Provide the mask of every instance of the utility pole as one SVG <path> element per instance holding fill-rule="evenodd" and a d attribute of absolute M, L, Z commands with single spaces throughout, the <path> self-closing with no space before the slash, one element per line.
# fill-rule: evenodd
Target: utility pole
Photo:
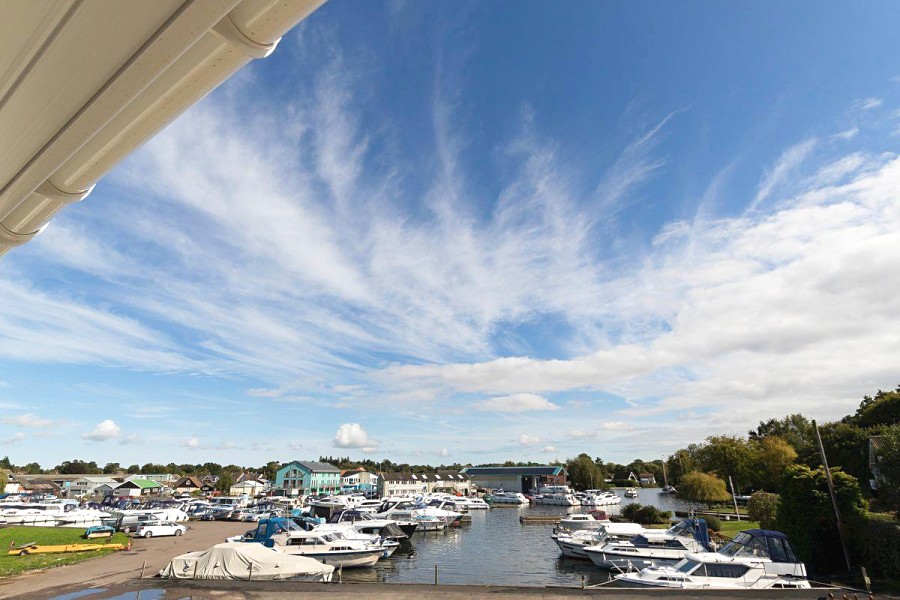
<path fill-rule="evenodd" d="M 844 529 L 839 510 L 832 478 L 825 453 L 818 426 L 814 419 L 812 422 L 815 431 L 822 461 L 825 471 L 830 494 L 836 519 L 839 537 L 841 544 L 848 572 L 852 572 L 849 555 L 844 538 Z"/>

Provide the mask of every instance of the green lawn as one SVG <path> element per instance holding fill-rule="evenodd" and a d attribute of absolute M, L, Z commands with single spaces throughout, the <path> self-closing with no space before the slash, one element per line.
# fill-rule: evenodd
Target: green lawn
<path fill-rule="evenodd" d="M 31 527 L 20 527 L 0 528 L 0 578 L 7 578 L 28 571 L 75 563 L 108 554 L 112 550 L 104 550 L 93 552 L 54 554 L 40 554 L 25 556 L 11 556 L 7 554 L 11 544 L 16 546 L 33 542 L 43 545 L 71 544 L 80 543 L 103 544 L 108 542 L 103 538 L 87 540 L 81 538 L 85 528 Z M 122 533 L 115 533 L 109 542 L 127 544 L 129 537 Z"/>
<path fill-rule="evenodd" d="M 738 532 L 749 529 L 759 528 L 759 523 L 757 522 L 744 520 L 739 521 L 735 520 L 729 521 L 721 520 L 721 528 L 719 532 L 721 536 L 729 539 L 735 536 Z"/>

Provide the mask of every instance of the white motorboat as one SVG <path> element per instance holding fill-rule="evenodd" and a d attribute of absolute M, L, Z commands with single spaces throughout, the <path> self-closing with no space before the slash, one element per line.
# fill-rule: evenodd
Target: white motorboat
<path fill-rule="evenodd" d="M 582 506 L 606 506 L 619 504 L 623 501 L 619 496 L 612 492 L 598 490 L 590 494 L 587 491 L 581 501 Z"/>
<path fill-rule="evenodd" d="M 604 511 L 592 511 L 589 513 L 577 513 L 568 515 L 559 521 L 559 525 L 568 531 L 585 530 L 595 531 L 602 525 L 611 523 Z"/>
<path fill-rule="evenodd" d="M 461 497 L 457 499 L 457 503 L 463 505 L 469 510 L 486 510 L 490 508 L 490 505 L 481 498 L 475 497 Z"/>
<path fill-rule="evenodd" d="M 416 523 L 418 531 L 434 531 L 443 530 L 450 523 L 460 519 L 462 515 L 458 513 L 423 507 L 415 500 L 403 498 L 390 498 L 384 501 L 381 511 L 372 515 L 376 518 Z"/>
<path fill-rule="evenodd" d="M 0 518 L 6 521 L 10 525 L 35 526 L 87 527 L 101 524 L 102 519 L 110 517 L 110 513 L 90 508 L 79 508 L 77 502 L 67 501 L 65 502 L 6 502 L 0 503 Z"/>
<path fill-rule="evenodd" d="M 559 530 L 550 536 L 556 543 L 565 557 L 591 560 L 585 551 L 585 547 L 600 546 L 612 542 L 628 540 L 644 532 L 643 526 L 633 523 L 617 523 L 608 522 L 600 523 L 596 530 L 581 530 L 573 531 Z"/>
<path fill-rule="evenodd" d="M 630 488 L 626 488 L 623 494 L 625 498 L 637 498 L 639 494 L 638 493 L 637 489 L 633 487 L 628 487 Z"/>
<path fill-rule="evenodd" d="M 582 504 L 579 500 L 575 498 L 574 494 L 568 493 L 548 493 L 535 496 L 534 503 L 540 505 L 576 506 Z"/>
<path fill-rule="evenodd" d="M 782 532 L 753 529 L 741 532 L 717 552 L 687 553 L 681 561 L 671 566 L 648 567 L 636 572 L 628 572 L 615 576 L 621 585 L 687 589 L 762 589 L 811 588 L 806 576 L 805 565 L 797 559 L 786 536 Z"/>
<path fill-rule="evenodd" d="M 519 505 L 528 504 L 528 498 L 521 493 L 517 492 L 507 492 L 500 490 L 486 497 L 487 501 L 492 504 L 510 504 Z"/>
<path fill-rule="evenodd" d="M 628 541 L 611 542 L 603 545 L 585 548 L 585 552 L 594 563 L 602 568 L 624 571 L 675 563 L 679 561 L 689 552 L 705 552 L 709 550 L 709 539 L 705 519 L 688 518 L 666 530 L 647 530 Z"/>
<path fill-rule="evenodd" d="M 276 534 L 271 537 L 275 549 L 287 554 L 306 556 L 337 568 L 353 568 L 373 566 L 383 555 L 384 548 L 373 546 L 363 541 L 346 539 L 341 532 L 335 531 L 325 532 L 292 530 Z"/>

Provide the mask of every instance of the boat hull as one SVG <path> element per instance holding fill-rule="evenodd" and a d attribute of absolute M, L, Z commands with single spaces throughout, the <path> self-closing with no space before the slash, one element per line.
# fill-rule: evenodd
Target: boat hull
<path fill-rule="evenodd" d="M 303 556 L 317 560 L 325 564 L 344 569 L 351 568 L 364 568 L 373 566 L 382 556 L 383 549 L 360 551 L 345 552 L 341 551 L 309 552 L 286 552 L 284 553 Z"/>

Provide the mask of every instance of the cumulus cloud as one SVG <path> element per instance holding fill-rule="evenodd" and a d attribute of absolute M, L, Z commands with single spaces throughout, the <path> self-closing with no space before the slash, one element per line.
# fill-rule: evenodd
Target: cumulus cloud
<path fill-rule="evenodd" d="M 596 432 L 590 432 L 577 429 L 569 431 L 566 435 L 571 438 L 585 438 L 594 437 L 596 434 Z"/>
<path fill-rule="evenodd" d="M 518 438 L 519 445 L 524 446 L 533 446 L 541 443 L 542 440 L 540 438 L 532 436 L 525 434 L 521 434 Z"/>
<path fill-rule="evenodd" d="M 122 433 L 121 428 L 112 420 L 104 420 L 96 425 L 96 426 L 91 432 L 83 434 L 81 437 L 86 440 L 102 442 L 121 437 Z"/>
<path fill-rule="evenodd" d="M 53 425 L 53 421 L 41 418 L 33 413 L 28 413 L 20 415 L 0 418 L 0 423 L 32 428 L 45 428 Z"/>
<path fill-rule="evenodd" d="M 438 452 L 438 456 L 443 457 L 448 457 L 450 456 L 450 452 L 447 448 L 443 448 Z"/>
<path fill-rule="evenodd" d="M 545 445 L 541 450 L 542 453 L 555 453 L 557 450 L 556 446 L 552 445 Z"/>
<path fill-rule="evenodd" d="M 199 449 L 203 447 L 199 438 L 195 436 L 193 436 L 181 442 L 180 446 L 185 448 L 192 449 Z"/>
<path fill-rule="evenodd" d="M 531 411 L 549 411 L 558 410 L 559 406 L 551 402 L 544 397 L 536 394 L 526 393 L 521 393 L 492 398 L 476 403 L 472 405 L 476 410 L 506 413 L 515 413 Z"/>
<path fill-rule="evenodd" d="M 374 451 L 380 445 L 380 441 L 376 439 L 370 438 L 366 431 L 360 424 L 354 423 L 340 424 L 340 426 L 333 440 L 333 446 L 340 448 L 351 448 L 360 449 L 366 452 Z"/>

